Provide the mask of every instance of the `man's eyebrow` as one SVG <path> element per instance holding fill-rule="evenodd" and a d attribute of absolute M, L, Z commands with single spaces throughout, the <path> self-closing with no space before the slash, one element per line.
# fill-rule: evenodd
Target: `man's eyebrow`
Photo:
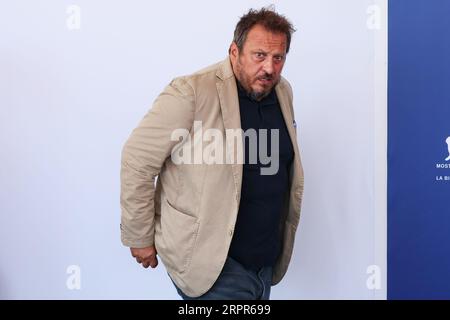
<path fill-rule="evenodd" d="M 254 49 L 256 50 L 252 50 L 252 53 L 262 53 L 266 54 L 269 53 L 261 49 Z"/>
<path fill-rule="evenodd" d="M 250 53 L 262 53 L 268 55 L 269 53 L 261 49 L 255 49 L 250 51 L 252 52 Z M 274 53 L 273 56 L 284 56 L 287 54 L 279 52 L 278 53 Z"/>

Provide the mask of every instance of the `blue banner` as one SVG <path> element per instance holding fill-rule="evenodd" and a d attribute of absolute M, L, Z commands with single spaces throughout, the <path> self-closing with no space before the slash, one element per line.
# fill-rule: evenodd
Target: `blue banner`
<path fill-rule="evenodd" d="M 389 55 L 388 100 L 388 299 L 450 299 L 450 17 L 450 0 L 394 0 L 389 2 Z"/>

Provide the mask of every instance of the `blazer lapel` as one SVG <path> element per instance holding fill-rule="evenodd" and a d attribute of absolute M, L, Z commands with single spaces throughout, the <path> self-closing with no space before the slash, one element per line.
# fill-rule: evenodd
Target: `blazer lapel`
<path fill-rule="evenodd" d="M 280 105 L 280 106 L 284 119 L 292 144 L 295 153 L 293 167 L 293 173 L 294 177 L 298 177 L 301 173 L 301 166 L 299 149 L 298 148 L 296 132 L 294 128 L 294 121 L 293 116 L 290 109 L 289 100 L 287 96 L 284 84 L 280 82 L 275 88 Z M 298 183 L 298 179 L 293 179 L 293 186 L 294 190 L 297 190 L 301 187 Z"/>
<path fill-rule="evenodd" d="M 290 109 L 289 103 L 285 93 L 283 90 L 283 84 L 279 83 L 275 88 L 276 92 L 280 105 L 280 106 L 286 126 L 293 146 L 297 145 L 296 144 L 296 134 L 293 125 L 293 118 L 291 114 Z M 296 149 L 295 152 L 297 151 Z"/>
<path fill-rule="evenodd" d="M 229 58 L 226 58 L 218 70 L 216 75 L 219 79 L 216 84 L 219 97 L 226 137 L 226 144 L 227 160 L 231 158 L 232 159 L 231 163 L 236 192 L 236 198 L 238 205 L 240 200 L 243 169 L 243 161 L 242 132 L 241 126 L 239 104 L 236 82 Z M 237 135 L 237 141 L 231 138 L 228 131 L 230 131 Z"/>

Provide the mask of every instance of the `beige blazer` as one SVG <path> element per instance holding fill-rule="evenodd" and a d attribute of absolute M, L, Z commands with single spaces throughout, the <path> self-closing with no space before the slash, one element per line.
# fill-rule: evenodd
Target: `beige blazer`
<path fill-rule="evenodd" d="M 175 164 L 171 156 L 174 147 L 180 144 L 180 140 L 172 141 L 171 134 L 176 129 L 183 129 L 193 136 L 199 128 L 193 125 L 195 121 L 202 121 L 202 130 L 213 128 L 220 130 L 224 136 L 228 129 L 241 129 L 236 82 L 229 58 L 191 75 L 174 79 L 156 99 L 151 109 L 132 133 L 122 150 L 121 173 L 121 240 L 125 246 L 139 248 L 155 245 L 159 255 L 173 281 L 188 296 L 197 297 L 209 290 L 216 280 L 224 265 L 232 238 L 240 201 L 243 166 L 237 160 L 237 153 L 242 151 L 237 147 L 230 151 L 235 163 Z M 283 78 L 275 88 L 295 153 L 294 160 L 290 170 L 290 190 L 286 197 L 280 228 L 283 235 L 282 252 L 274 268 L 273 285 L 277 284 L 286 273 L 293 249 L 295 234 L 299 221 L 304 181 L 294 122 L 292 90 L 288 82 Z M 192 143 L 190 147 L 194 155 L 199 144 Z M 227 148 L 227 138 L 222 144 Z"/>

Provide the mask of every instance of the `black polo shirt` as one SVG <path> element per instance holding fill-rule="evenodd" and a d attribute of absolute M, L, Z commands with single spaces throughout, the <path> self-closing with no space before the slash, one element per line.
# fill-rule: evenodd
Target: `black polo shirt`
<path fill-rule="evenodd" d="M 293 159 L 294 153 L 292 145 L 274 88 L 270 94 L 260 101 L 256 101 L 250 97 L 238 82 L 238 91 L 240 111 L 241 126 L 245 133 L 249 129 L 256 130 L 258 156 L 256 163 L 251 163 L 250 150 L 249 138 L 244 140 L 245 161 L 243 167 L 243 175 L 241 197 L 235 229 L 229 252 L 230 256 L 248 268 L 255 270 L 265 266 L 273 266 L 277 260 L 281 247 L 281 236 L 279 232 L 281 213 L 286 194 L 289 190 L 289 169 Z M 261 168 L 274 166 L 273 162 L 267 164 L 267 159 L 259 157 L 260 143 L 264 143 L 269 157 L 279 157 L 278 169 L 275 174 L 267 175 L 261 174 Z M 271 138 L 273 129 L 278 129 L 278 147 L 271 151 Z M 267 140 L 260 133 L 261 129 L 267 129 Z"/>

